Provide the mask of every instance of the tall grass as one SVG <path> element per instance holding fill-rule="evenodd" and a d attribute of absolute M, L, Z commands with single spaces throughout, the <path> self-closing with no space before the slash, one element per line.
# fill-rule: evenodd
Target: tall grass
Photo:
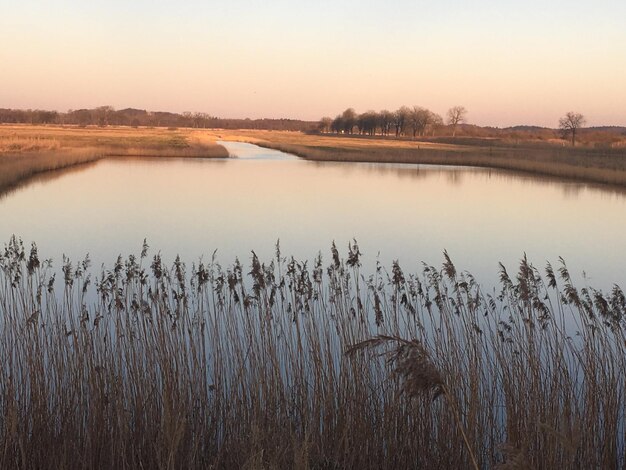
<path fill-rule="evenodd" d="M 535 174 L 565 178 L 603 184 L 626 185 L 626 154 L 613 151 L 608 152 L 576 151 L 561 148 L 539 149 L 495 148 L 469 148 L 448 149 L 417 145 L 412 148 L 364 148 L 360 149 L 336 147 L 316 146 L 268 142 L 259 142 L 258 145 L 294 154 L 307 159 L 317 161 L 398 163 L 466 166 L 518 171 Z"/>
<path fill-rule="evenodd" d="M 60 148 L 61 144 L 57 139 L 35 136 L 30 136 L 24 137 L 16 135 L 2 135 L 0 138 L 0 154 L 19 151 L 22 152 L 28 152 L 44 150 L 54 150 Z"/>
<path fill-rule="evenodd" d="M 400 140 L 377 137 L 324 135 L 312 135 L 290 132 L 236 131 L 220 131 L 223 139 L 234 139 L 247 141 L 261 146 L 294 154 L 306 159 L 320 161 L 398 163 L 469 166 L 510 170 L 603 184 L 626 186 L 626 152 L 622 149 L 573 148 L 545 144 L 537 146 L 523 141 L 518 145 L 502 143 L 487 144 L 485 140 L 470 145 L 467 140 L 459 139 L 448 142 Z"/>
<path fill-rule="evenodd" d="M 75 167 L 96 161 L 103 158 L 103 154 L 100 150 L 91 148 L 85 148 L 81 149 L 73 148 L 71 149 L 41 151 L 22 151 L 22 152 L 0 155 L 0 194 L 1 194 L 17 186 L 21 183 L 37 175 L 52 171 Z"/>
<path fill-rule="evenodd" d="M 147 244 L 138 257 L 119 258 L 111 267 L 92 270 L 88 258 L 76 264 L 65 259 L 57 269 L 40 257 L 34 244 L 30 251 L 13 238 L 0 254 L 0 468 L 512 468 L 622 468 L 625 462 L 626 339 L 624 335 L 625 295 L 617 285 L 608 293 L 573 286 L 564 262 L 556 270 L 548 265 L 543 276 L 524 257 L 515 276 L 501 268 L 499 289 L 491 293 L 482 290 L 469 273 L 459 272 L 445 252 L 441 269 L 424 265 L 420 273 L 404 273 L 398 263 L 363 274 L 358 246 L 352 243 L 343 259 L 333 244 L 327 264 L 319 256 L 310 266 L 279 253 L 265 264 L 252 252 L 248 268 L 237 261 L 225 269 L 214 258 L 187 266 L 179 259 L 167 267 L 158 253 L 149 257 Z"/>
<path fill-rule="evenodd" d="M 68 168 L 108 157 L 128 156 L 198 158 L 228 158 L 227 150 L 204 135 L 188 131 L 178 131 L 174 132 L 158 129 L 122 129 L 116 128 L 88 129 L 30 126 L 1 126 L 0 131 L 0 193 L 4 192 L 32 177 L 45 172 Z"/>

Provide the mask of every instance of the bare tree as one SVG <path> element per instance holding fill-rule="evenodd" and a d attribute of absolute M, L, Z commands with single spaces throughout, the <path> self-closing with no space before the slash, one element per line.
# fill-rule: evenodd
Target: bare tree
<path fill-rule="evenodd" d="M 434 136 L 436 130 L 440 129 L 444 124 L 443 119 L 439 114 L 432 112 L 430 112 L 429 122 L 430 134 L 432 136 Z"/>
<path fill-rule="evenodd" d="M 329 117 L 323 117 L 319 122 L 318 126 L 318 130 L 322 133 L 327 133 L 331 131 L 331 127 L 332 125 L 333 119 Z"/>
<path fill-rule="evenodd" d="M 410 110 L 407 106 L 403 106 L 393 113 L 393 119 L 392 123 L 395 128 L 395 133 L 396 137 L 404 135 L 406 126 L 410 114 Z"/>
<path fill-rule="evenodd" d="M 378 124 L 379 118 L 377 111 L 369 110 L 364 113 L 360 114 L 357 118 L 357 125 L 360 134 L 375 135 Z"/>
<path fill-rule="evenodd" d="M 576 133 L 578 129 L 582 127 L 586 123 L 586 119 L 582 114 L 573 112 L 569 111 L 571 112 L 567 112 L 565 116 L 559 119 L 559 127 L 564 137 L 571 133 L 572 146 L 575 146 Z"/>
<path fill-rule="evenodd" d="M 379 113 L 379 125 L 381 129 L 381 135 L 385 136 L 389 135 L 392 124 L 393 118 L 393 113 L 387 110 L 383 110 Z"/>
<path fill-rule="evenodd" d="M 86 126 L 92 124 L 92 113 L 87 109 L 78 109 L 80 110 L 69 111 L 68 114 L 71 118 L 72 121 L 81 126 Z"/>
<path fill-rule="evenodd" d="M 343 132 L 343 130 L 344 124 L 342 115 L 337 115 L 333 120 L 331 124 L 331 131 L 338 134 L 342 132 Z"/>
<path fill-rule="evenodd" d="M 418 106 L 414 106 L 411 110 L 409 116 L 409 124 L 412 130 L 413 134 L 413 138 L 416 138 L 416 134 L 417 135 L 423 136 L 434 115 L 430 110 Z"/>
<path fill-rule="evenodd" d="M 193 124 L 193 113 L 188 111 L 186 111 L 182 113 L 183 121 L 185 127 L 191 127 Z"/>
<path fill-rule="evenodd" d="M 462 106 L 454 106 L 448 110 L 447 114 L 447 118 L 448 124 L 452 126 L 453 130 L 453 138 L 455 135 L 458 124 L 465 122 L 466 118 L 467 112 L 466 108 Z"/>
<path fill-rule="evenodd" d="M 109 125 L 109 119 L 111 114 L 115 111 L 113 107 L 108 105 L 100 106 L 94 109 L 93 112 L 95 119 L 96 123 L 101 127 L 105 127 Z"/>
<path fill-rule="evenodd" d="M 353 129 L 357 122 L 357 116 L 356 111 L 352 108 L 348 108 L 343 112 L 341 116 L 343 121 L 343 129 L 344 133 L 349 134 L 353 134 Z"/>

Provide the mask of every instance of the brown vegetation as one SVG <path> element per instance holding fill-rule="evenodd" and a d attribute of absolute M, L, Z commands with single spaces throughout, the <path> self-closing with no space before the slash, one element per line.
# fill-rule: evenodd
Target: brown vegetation
<path fill-rule="evenodd" d="M 189 130 L 179 130 L 171 131 L 159 129 L 105 128 L 47 127 L 39 126 L 0 126 L 0 192 L 38 173 L 65 168 L 111 156 L 159 156 L 197 158 L 224 158 L 229 155 L 224 148 L 213 141 L 206 135 L 201 135 Z"/>
<path fill-rule="evenodd" d="M 341 469 L 430 468 L 621 468 L 625 465 L 626 297 L 617 285 L 607 295 L 591 288 L 575 289 L 563 262 L 557 270 L 548 265 L 543 276 L 524 258 L 515 277 L 501 267 L 499 291 L 487 295 L 470 274 L 459 272 L 445 253 L 441 269 L 425 265 L 421 273 L 404 273 L 398 263 L 363 274 L 357 244 L 350 245 L 345 261 L 333 245 L 327 265 L 319 257 L 311 266 L 282 256 L 278 246 L 275 259 L 265 265 L 253 253 L 249 269 L 237 262 L 226 270 L 213 260 L 186 267 L 179 259 L 165 267 L 158 253 L 150 259 L 146 245 L 140 256 L 123 259 L 91 276 L 88 260 L 74 264 L 64 259 L 55 284 L 50 263 L 41 260 L 34 245 L 29 253 L 18 240 L 11 240 L 0 254 L 0 462 L 0 468 L 249 468 Z"/>
<path fill-rule="evenodd" d="M 480 139 L 462 139 L 456 145 L 454 139 L 420 140 L 324 134 L 305 135 L 301 133 L 239 131 L 219 133 L 220 137 L 226 140 L 242 140 L 297 155 L 310 160 L 325 161 L 400 163 L 471 166 L 519 171 L 604 184 L 626 185 L 626 153 L 624 149 L 569 147 L 545 144 L 540 145 L 522 142 L 516 144 L 506 140 Z"/>
<path fill-rule="evenodd" d="M 35 173 L 96 160 L 105 156 L 143 156 L 226 157 L 228 152 L 214 140 L 240 140 L 294 154 L 306 159 L 322 161 L 369 162 L 475 166 L 518 171 L 605 184 L 626 185 L 626 151 L 622 148 L 578 146 L 573 148 L 546 140 L 529 140 L 513 137 L 502 138 L 466 137 L 449 138 L 439 137 L 418 139 L 338 134 L 305 134 L 298 132 L 290 132 L 247 130 L 222 130 L 103 128 L 53 127 L 45 126 L 0 126 L 0 188 L 5 188 Z M 427 111 L 417 107 L 414 114 L 427 116 Z"/>

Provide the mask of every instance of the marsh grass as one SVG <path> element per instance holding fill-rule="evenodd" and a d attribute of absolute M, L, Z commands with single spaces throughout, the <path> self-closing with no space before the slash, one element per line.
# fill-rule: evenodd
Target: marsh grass
<path fill-rule="evenodd" d="M 510 170 L 604 184 L 626 186 L 626 152 L 622 149 L 573 148 L 547 144 L 526 144 L 514 145 L 503 142 L 490 144 L 483 139 L 472 145 L 468 140 L 459 139 L 456 143 L 451 142 L 403 140 L 357 136 L 312 135 L 292 132 L 246 131 L 224 131 L 220 134 L 223 139 L 244 140 L 261 146 L 294 154 L 306 159 L 318 161 L 397 163 L 468 166 Z"/>
<path fill-rule="evenodd" d="M 62 150 L 29 152 L 25 151 L 13 154 L 0 154 L 0 194 L 5 193 L 18 186 L 22 183 L 44 173 L 59 170 L 77 167 L 85 164 L 94 162 L 103 157 L 102 153 L 96 149 L 86 148 L 81 149 L 75 148 Z"/>
<path fill-rule="evenodd" d="M 44 150 L 54 150 L 60 148 L 61 144 L 57 139 L 49 138 L 44 138 L 35 136 L 31 137 L 20 137 L 16 135 L 4 135 L 0 140 L 0 154 L 12 152 L 28 152 Z"/>
<path fill-rule="evenodd" d="M 208 130 L 110 127 L 102 128 L 89 128 L 42 126 L 5 126 L 0 126 L 0 174 L 14 185 L 30 174 L 75 164 L 75 157 L 70 157 L 65 164 L 60 161 L 66 153 L 82 154 L 80 162 L 93 161 L 106 156 L 161 156 L 191 158 L 227 158 L 229 153 L 215 140 L 239 140 L 290 153 L 309 160 L 322 161 L 399 163 L 468 166 L 510 170 L 602 184 L 626 186 L 626 153 L 623 148 L 613 149 L 583 147 L 572 148 L 546 143 L 513 142 L 482 139 L 428 140 L 394 139 L 356 136 L 314 135 L 297 132 L 229 130 Z M 26 159 L 18 170 L 4 165 L 8 158 L 22 155 L 40 156 L 42 161 L 36 162 L 34 158 Z"/>
<path fill-rule="evenodd" d="M 0 192 L 4 192 L 27 179 L 43 172 L 57 170 L 95 161 L 108 157 L 127 156 L 197 158 L 227 158 L 229 153 L 224 148 L 205 136 L 189 131 L 170 131 L 159 129 L 104 128 L 82 129 L 71 127 L 19 126 L 0 126 Z"/>
<path fill-rule="evenodd" d="M 88 258 L 75 264 L 65 258 L 57 268 L 13 238 L 0 253 L 0 468 L 369 468 L 473 468 L 514 468 L 623 468 L 625 461 L 626 339 L 624 335 L 625 295 L 617 285 L 608 293 L 573 286 L 565 263 L 539 271 L 523 257 L 516 275 L 501 267 L 499 290 L 485 293 L 469 273 L 459 272 L 445 252 L 441 268 L 424 265 L 420 273 L 405 273 L 397 262 L 368 274 L 361 271 L 361 254 L 356 243 L 350 245 L 345 260 L 333 244 L 327 264 L 319 256 L 311 265 L 283 256 L 278 245 L 274 259 L 264 263 L 252 252 L 247 268 L 237 260 L 225 269 L 213 258 L 187 266 L 178 258 L 167 267 L 158 253 L 151 256 L 145 243 L 140 255 L 117 260 L 111 267 L 92 270 Z"/>

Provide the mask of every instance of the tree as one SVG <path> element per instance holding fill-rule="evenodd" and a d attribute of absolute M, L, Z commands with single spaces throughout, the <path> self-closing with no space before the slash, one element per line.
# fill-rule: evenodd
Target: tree
<path fill-rule="evenodd" d="M 109 119 L 111 114 L 115 111 L 113 107 L 108 105 L 103 106 L 99 106 L 93 110 L 93 114 L 95 119 L 93 119 L 99 126 L 104 127 L 109 126 Z"/>
<path fill-rule="evenodd" d="M 407 106 L 403 106 L 393 113 L 392 123 L 395 128 L 395 134 L 397 138 L 401 135 L 404 135 L 406 126 L 410 114 L 410 110 Z"/>
<path fill-rule="evenodd" d="M 379 119 L 379 125 L 381 129 L 381 134 L 384 136 L 388 136 L 392 125 L 393 117 L 393 113 L 387 110 L 383 110 L 378 113 Z"/>
<path fill-rule="evenodd" d="M 343 123 L 343 129 L 344 133 L 349 134 L 353 134 L 353 129 L 357 122 L 357 116 L 356 111 L 352 108 L 348 108 L 341 115 Z"/>
<path fill-rule="evenodd" d="M 325 117 L 321 118 L 318 124 L 318 128 L 319 132 L 323 133 L 327 133 L 331 131 L 331 127 L 333 122 L 333 119 L 329 117 Z"/>
<path fill-rule="evenodd" d="M 91 112 L 87 109 L 80 109 L 70 112 L 72 121 L 81 126 L 86 126 L 92 124 L 92 116 Z"/>
<path fill-rule="evenodd" d="M 462 106 L 454 106 L 448 110 L 447 115 L 448 120 L 448 124 L 452 126 L 453 132 L 453 138 L 456 133 L 456 129 L 459 124 L 465 122 L 467 113 L 467 109 Z"/>
<path fill-rule="evenodd" d="M 378 125 L 379 118 L 377 112 L 371 110 L 361 114 L 357 118 L 357 125 L 360 134 L 374 135 L 376 133 L 376 129 Z"/>
<path fill-rule="evenodd" d="M 342 132 L 343 132 L 344 124 L 343 119 L 341 115 L 337 115 L 331 124 L 331 131 L 338 134 Z"/>
<path fill-rule="evenodd" d="M 182 113 L 183 121 L 185 127 L 191 127 L 193 124 L 193 113 L 189 111 L 186 111 Z"/>
<path fill-rule="evenodd" d="M 410 110 L 408 122 L 412 130 L 413 138 L 415 138 L 417 134 L 424 135 L 425 130 L 430 122 L 431 117 L 432 113 L 428 110 L 419 106 L 415 106 Z"/>
<path fill-rule="evenodd" d="M 443 119 L 439 114 L 432 112 L 430 112 L 429 121 L 430 132 L 433 137 L 434 135 L 436 130 L 437 130 L 443 126 Z"/>
<path fill-rule="evenodd" d="M 571 112 L 567 112 L 565 116 L 559 119 L 559 127 L 564 137 L 571 133 L 572 146 L 575 146 L 576 133 L 578 129 L 582 127 L 586 122 L 585 118 L 581 113 L 576 113 L 569 111 Z"/>

